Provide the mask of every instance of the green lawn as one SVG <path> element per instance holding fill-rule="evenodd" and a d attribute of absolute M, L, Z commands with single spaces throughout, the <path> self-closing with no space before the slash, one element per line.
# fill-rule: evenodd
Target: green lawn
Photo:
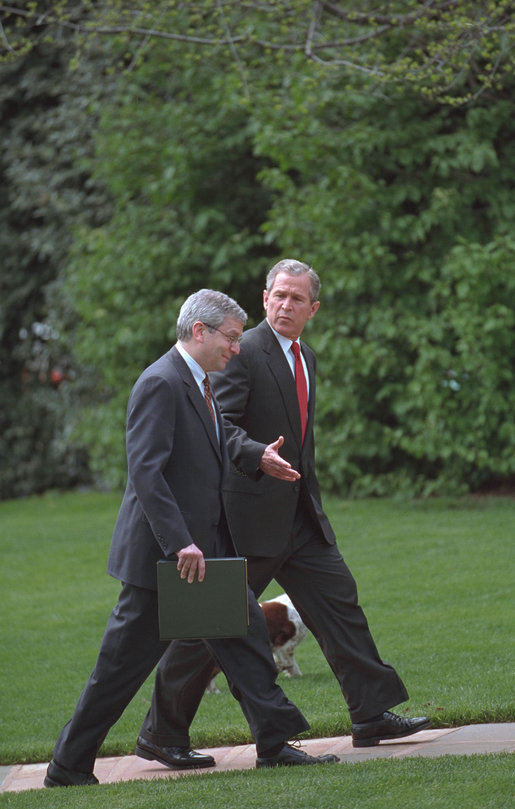
<path fill-rule="evenodd" d="M 497 756 L 447 757 L 432 759 L 379 760 L 350 764 L 336 764 L 323 767 L 305 767 L 275 770 L 217 773 L 145 782 L 136 782 L 77 788 L 41 790 L 0 795 L 0 806 L 12 809 L 153 809 L 455 809 L 513 809 L 513 757 L 506 754 Z"/>
<path fill-rule="evenodd" d="M 358 582 L 361 601 L 383 658 L 398 668 L 410 691 L 410 702 L 400 708 L 413 714 L 428 713 L 435 726 L 514 720 L 513 667 L 513 581 L 515 500 L 497 499 L 400 503 L 391 500 L 325 501 L 345 557 Z M 117 596 L 118 584 L 104 574 L 110 537 L 121 496 L 95 493 L 65 494 L 50 493 L 42 497 L 0 503 L 1 591 L 0 639 L 2 652 L 0 675 L 0 763 L 48 761 L 56 737 L 71 712 L 94 663 L 105 623 Z M 299 647 L 296 655 L 304 676 L 297 680 L 279 678 L 288 695 L 302 708 L 312 726 L 308 736 L 332 735 L 350 732 L 349 718 L 335 680 L 311 635 Z M 195 747 L 250 741 L 246 724 L 221 675 L 217 677 L 223 694 L 206 696 L 191 733 Z M 110 733 L 102 751 L 106 755 L 131 752 L 153 686 L 149 680 Z M 160 794 L 190 788 L 147 784 L 148 803 L 131 802 L 130 806 L 162 806 Z M 264 773 L 229 778 L 235 787 Z M 485 770 L 505 767 L 502 756 L 495 765 L 486 759 Z M 399 789 L 407 788 L 399 768 Z M 306 785 L 315 776 L 301 773 Z M 279 589 L 273 585 L 266 594 L 274 595 Z M 198 783 L 217 783 L 210 776 Z M 182 798 L 178 805 L 190 805 Z"/>

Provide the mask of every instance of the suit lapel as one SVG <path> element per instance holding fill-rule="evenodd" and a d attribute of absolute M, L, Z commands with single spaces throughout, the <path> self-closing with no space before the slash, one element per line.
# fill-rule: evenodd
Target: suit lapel
<path fill-rule="evenodd" d="M 213 405 L 218 424 L 219 434 L 219 441 L 218 439 L 212 423 L 211 417 L 209 416 L 211 427 L 211 431 L 214 435 L 219 454 L 223 460 L 224 464 L 229 462 L 228 461 L 225 432 L 223 423 L 223 419 L 215 396 L 213 393 Z"/>
<path fill-rule="evenodd" d="M 315 373 L 315 369 L 313 359 L 313 355 L 305 351 L 305 347 L 301 340 L 301 350 L 305 360 L 308 372 L 309 384 L 308 414 L 308 418 L 306 430 L 306 435 L 304 441 L 304 446 L 306 446 L 306 439 L 308 432 L 313 430 L 315 405 L 315 388 L 316 384 Z"/>
<path fill-rule="evenodd" d="M 263 349 L 267 356 L 267 362 L 271 372 L 276 381 L 279 392 L 283 400 L 285 409 L 294 435 L 299 446 L 301 442 L 301 422 L 295 380 L 288 362 L 280 345 L 267 322 L 263 321 L 259 328 L 263 327 Z M 311 408 L 311 396 L 309 406 Z"/>
<path fill-rule="evenodd" d="M 218 421 L 220 436 L 220 443 L 216 434 L 216 430 L 204 398 L 186 363 L 177 350 L 173 347 L 169 353 L 171 360 L 179 373 L 186 388 L 186 394 L 193 408 L 200 420 L 207 434 L 208 438 L 220 460 L 222 463 L 225 444 L 225 438 L 223 434 L 223 429 L 218 408 L 214 400 L 215 411 Z"/>

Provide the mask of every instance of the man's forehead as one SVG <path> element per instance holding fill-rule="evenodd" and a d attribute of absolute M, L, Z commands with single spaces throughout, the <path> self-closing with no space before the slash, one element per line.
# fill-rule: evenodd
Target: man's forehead
<path fill-rule="evenodd" d="M 274 281 L 271 290 L 272 291 L 277 289 L 286 290 L 293 288 L 297 291 L 309 294 L 310 288 L 310 280 L 307 274 L 298 275 L 294 276 L 284 272 L 279 272 Z"/>
<path fill-rule="evenodd" d="M 225 331 L 230 331 L 232 330 L 240 334 L 243 330 L 243 324 L 236 318 L 230 316 L 226 316 L 220 328 Z"/>

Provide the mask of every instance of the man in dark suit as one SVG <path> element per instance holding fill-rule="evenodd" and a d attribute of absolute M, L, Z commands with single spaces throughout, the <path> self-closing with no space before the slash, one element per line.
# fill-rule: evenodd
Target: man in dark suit
<path fill-rule="evenodd" d="M 296 480 L 274 480 L 264 475 L 259 480 L 233 469 L 224 488 L 228 520 L 238 553 L 247 556 L 249 584 L 257 598 L 273 578 L 285 589 L 307 627 L 312 631 L 339 683 L 351 717 L 354 747 L 369 746 L 415 733 L 430 725 L 428 717 L 400 717 L 388 710 L 409 698 L 399 675 L 381 659 L 358 601 L 356 583 L 337 547 L 334 533 L 322 507 L 320 490 L 315 471 L 313 425 L 315 405 L 315 354 L 299 339 L 307 321 L 314 317 L 319 307 L 320 280 L 315 272 L 302 262 L 286 259 L 273 266 L 268 275 L 264 297 L 265 321 L 243 335 L 240 353 L 225 371 L 212 379 L 223 415 L 245 431 L 229 437 L 232 458 L 238 463 L 245 454 L 256 468 L 271 434 L 284 437 L 281 453 L 302 476 Z M 165 737 L 187 745 L 189 727 L 213 669 L 204 647 L 191 642 L 185 654 L 166 654 L 158 667 L 156 679 L 162 686 L 154 717 Z M 180 704 L 174 697 L 180 684 Z M 147 719 L 140 733 L 148 733 Z"/>
<path fill-rule="evenodd" d="M 222 502 L 222 485 L 229 464 L 225 429 L 216 405 L 211 399 L 207 371 L 220 371 L 237 353 L 246 314 L 230 297 L 211 290 L 202 290 L 189 297 L 181 309 L 177 323 L 178 344 L 143 372 L 130 394 L 127 415 L 128 482 L 114 530 L 107 571 L 123 583 L 119 600 L 109 619 L 96 664 L 70 720 L 60 733 L 44 784 L 48 787 L 99 783 L 93 773 L 95 758 L 107 733 L 161 658 L 169 644 L 158 639 L 156 563 L 162 559 L 177 559 L 182 578 L 203 580 L 205 569 L 204 558 L 234 555 Z M 209 641 L 209 647 L 230 682 L 232 693 L 239 702 L 256 741 L 258 766 L 311 764 L 334 761 L 336 757 L 312 757 L 286 744 L 286 740 L 307 729 L 308 723 L 275 682 L 277 674 L 269 645 L 265 621 L 254 596 L 249 592 L 250 624 L 247 638 Z M 180 768 L 213 766 L 214 760 L 191 749 L 189 745 L 165 746 L 161 736 L 150 732 L 138 741 L 138 754 Z M 288 480 L 299 476 L 271 445 L 263 453 L 266 468 Z M 240 453 L 242 469 L 252 475 L 260 474 L 252 456 L 250 466 Z M 154 709 L 151 705 L 148 722 L 152 725 Z M 233 438 L 239 430 L 228 425 Z"/>

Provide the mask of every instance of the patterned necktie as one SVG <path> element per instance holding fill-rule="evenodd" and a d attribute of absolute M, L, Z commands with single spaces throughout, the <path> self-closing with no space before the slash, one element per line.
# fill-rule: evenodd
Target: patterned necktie
<path fill-rule="evenodd" d="M 215 427 L 216 427 L 216 418 L 214 410 L 212 401 L 212 397 L 209 379 L 207 375 L 206 375 L 203 381 L 204 388 L 205 392 L 205 400 Z"/>
<path fill-rule="evenodd" d="M 306 379 L 300 355 L 300 345 L 296 342 L 292 342 L 291 349 L 295 358 L 295 380 L 301 420 L 302 432 L 302 442 L 304 439 L 307 422 L 308 396 Z"/>

